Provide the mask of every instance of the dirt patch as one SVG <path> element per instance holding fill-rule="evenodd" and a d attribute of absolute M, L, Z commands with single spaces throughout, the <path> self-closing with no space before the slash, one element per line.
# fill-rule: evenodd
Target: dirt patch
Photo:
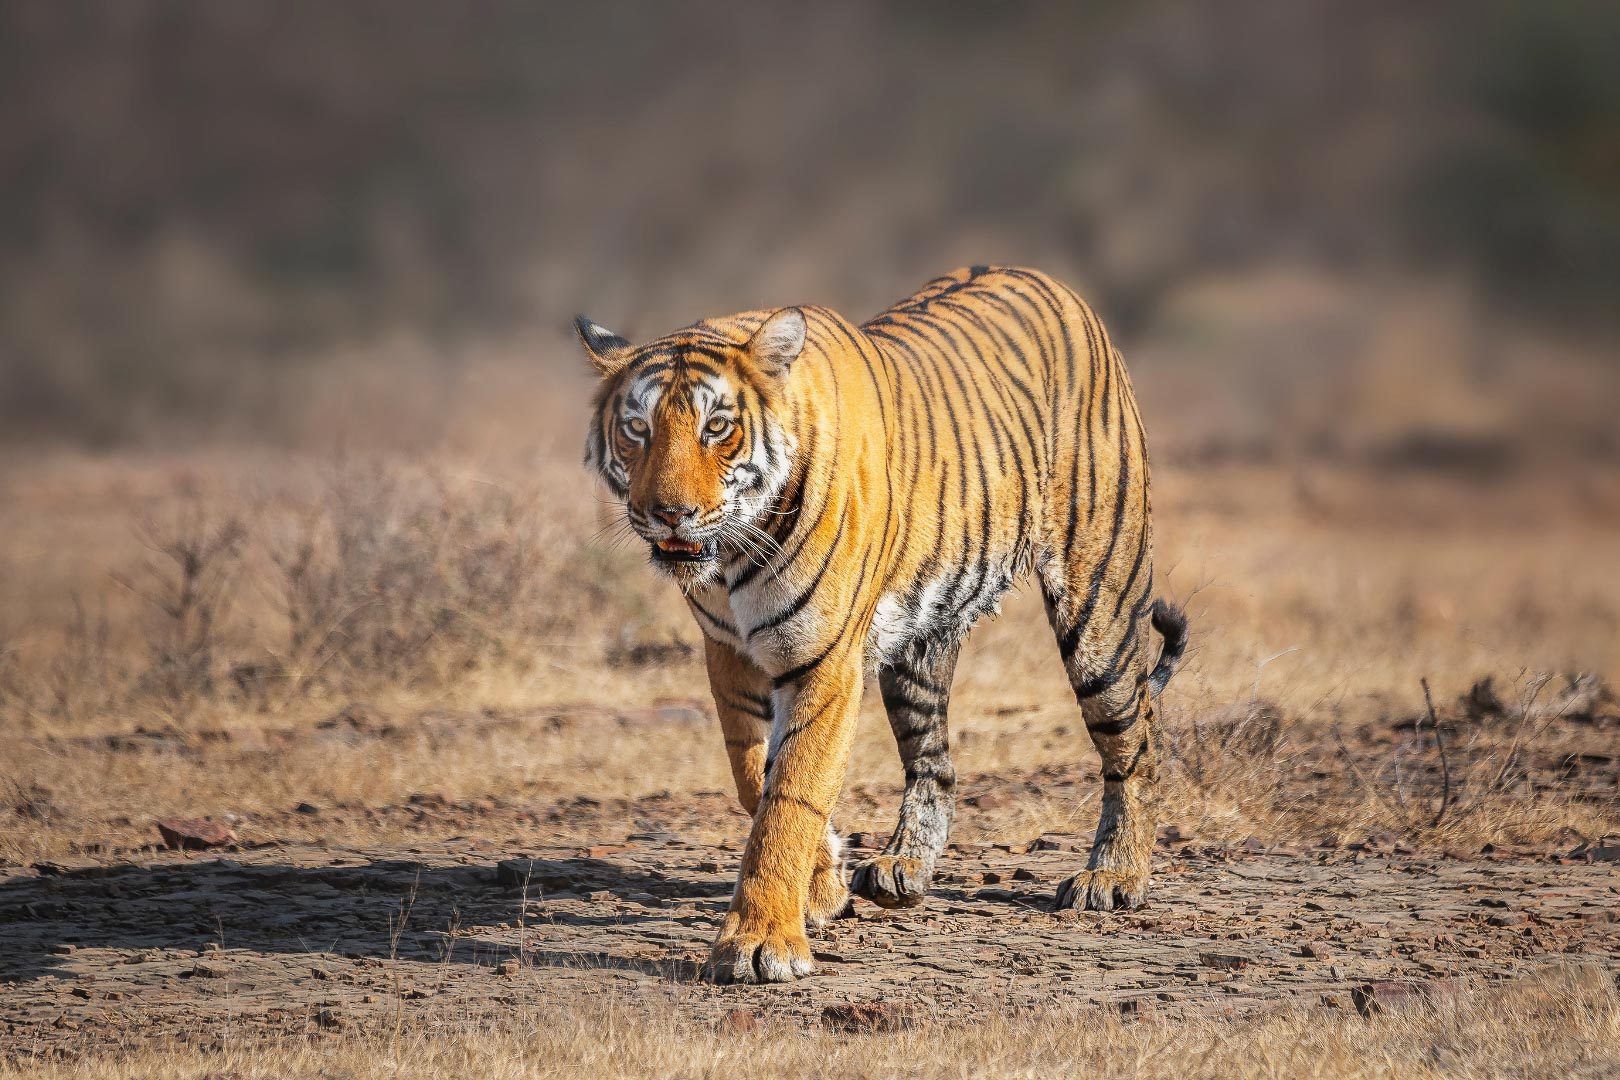
<path fill-rule="evenodd" d="M 962 1016 L 975 1009 L 1030 1010 L 1055 1002 L 1099 1003 L 1126 1015 L 1241 1015 L 1300 1001 L 1343 1009 L 1391 1009 L 1459 994 L 1569 960 L 1620 965 L 1620 875 L 1612 861 L 1495 852 L 1477 857 L 1184 845 L 1165 837 L 1150 906 L 1125 915 L 1050 911 L 1054 886 L 1083 860 L 1083 839 L 1059 837 L 1028 845 L 954 845 L 925 908 L 895 914 L 866 906 L 811 938 L 821 973 L 789 986 L 716 988 L 696 981 L 700 965 L 728 901 L 738 852 L 669 830 L 599 835 L 594 852 L 584 847 L 510 847 L 472 838 L 405 848 L 369 849 L 271 843 L 224 857 L 151 852 L 131 862 L 39 863 L 0 884 L 0 1017 L 14 1055 L 75 1054 L 90 1046 L 180 1042 L 192 1045 L 492 1019 L 516 1005 L 611 1000 L 669 1010 L 703 1024 L 735 1024 L 738 1008 L 768 1021 L 820 1026 L 880 1001 L 886 1017 Z M 676 818 L 713 813 L 701 798 Z"/>

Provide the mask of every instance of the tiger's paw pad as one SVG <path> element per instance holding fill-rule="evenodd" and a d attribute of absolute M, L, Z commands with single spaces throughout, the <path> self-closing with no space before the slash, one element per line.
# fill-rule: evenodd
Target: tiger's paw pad
<path fill-rule="evenodd" d="M 813 973 L 815 969 L 808 940 L 803 933 L 739 931 L 724 935 L 715 943 L 703 976 L 715 984 L 789 982 Z"/>
<path fill-rule="evenodd" d="M 901 908 L 914 907 L 923 903 L 931 881 L 932 869 L 921 859 L 884 854 L 856 863 L 851 877 L 850 888 L 852 892 L 884 908 Z"/>
<path fill-rule="evenodd" d="M 1148 879 L 1147 873 L 1126 874 L 1102 869 L 1081 871 L 1062 882 L 1057 889 L 1056 906 L 1057 910 L 1070 909 L 1105 911 L 1124 910 L 1141 906 L 1146 902 Z"/>

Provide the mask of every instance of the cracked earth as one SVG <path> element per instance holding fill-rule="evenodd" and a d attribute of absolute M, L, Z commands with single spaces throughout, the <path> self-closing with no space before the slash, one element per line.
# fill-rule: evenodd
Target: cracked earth
<path fill-rule="evenodd" d="M 696 976 L 728 900 L 739 851 L 684 837 L 681 823 L 725 812 L 720 795 L 651 799 L 629 811 L 642 825 L 609 836 L 602 821 L 582 821 L 602 842 L 588 846 L 514 846 L 469 836 L 406 848 L 350 848 L 272 839 L 221 852 L 147 852 L 133 858 L 34 863 L 0 883 L 0 1020 L 11 1055 L 72 1055 L 89 1042 L 128 1048 L 159 1040 L 208 1047 L 235 1041 L 363 1030 L 396 1024 L 489 1018 L 517 1004 L 581 1007 L 608 1000 L 673 1010 L 698 1022 L 719 1022 L 739 1008 L 811 1024 L 830 1006 L 874 1001 L 927 1015 L 960 1015 L 980 1007 L 1033 1008 L 1059 1000 L 1100 1003 L 1126 1013 L 1235 1015 L 1297 1001 L 1364 1008 L 1369 985 L 1385 996 L 1463 992 L 1563 962 L 1620 966 L 1620 879 L 1608 848 L 1584 857 L 1504 850 L 1475 853 L 1268 847 L 1261 843 L 1206 847 L 1161 834 L 1151 904 L 1131 913 L 1052 912 L 1054 886 L 1085 860 L 1086 837 L 1049 835 L 1026 845 L 952 845 L 925 907 L 889 913 L 857 900 L 856 914 L 811 935 L 820 972 L 792 986 L 716 988 Z M 597 814 L 587 802 L 560 805 L 550 817 Z M 857 833 L 852 841 L 871 847 L 883 838 Z"/>

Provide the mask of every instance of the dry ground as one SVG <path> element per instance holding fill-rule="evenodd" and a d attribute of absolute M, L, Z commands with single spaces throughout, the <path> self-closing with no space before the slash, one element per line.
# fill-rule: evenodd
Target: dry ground
<path fill-rule="evenodd" d="M 1114 1072 L 1285 1075 L 1479 1075 L 1519 1071 L 1612 1072 L 1614 1035 L 1620 781 L 1620 481 L 1600 470 L 1459 476 L 1399 467 L 1161 466 L 1155 489 L 1160 580 L 1193 616 L 1194 651 L 1164 698 L 1172 752 L 1154 902 L 1143 914 L 1062 921 L 1043 908 L 1053 883 L 1082 861 L 1097 802 L 1096 766 L 1035 599 L 1019 595 L 969 640 L 951 723 L 963 802 L 941 891 L 923 911 L 895 919 L 866 906 L 815 943 L 833 972 L 799 988 L 717 991 L 691 983 L 743 835 L 686 617 L 632 548 L 591 540 L 600 514 L 569 454 L 545 446 L 535 464 L 340 464 L 245 456 L 105 461 L 57 456 L 6 468 L 0 546 L 8 566 L 0 602 L 0 897 L 7 931 L 0 1004 L 10 1061 L 145 1075 L 554 1074 L 568 1062 L 601 1073 L 704 1075 L 744 1059 L 767 1073 L 1047 1073 L 1061 1060 L 1103 1057 Z M 899 767 L 875 700 L 868 703 L 839 825 L 880 840 L 898 803 Z M 849 1037 L 823 1031 L 821 1008 L 878 997 L 906 1006 L 901 1033 Z M 238 835 L 229 851 L 186 856 L 158 850 L 155 818 L 212 816 Z M 1384 978 L 1443 989 L 1364 1019 L 1350 992 Z M 551 878 L 526 896 L 497 870 L 513 857 L 538 858 Z M 518 952 L 524 962 L 507 978 L 490 969 Z"/>

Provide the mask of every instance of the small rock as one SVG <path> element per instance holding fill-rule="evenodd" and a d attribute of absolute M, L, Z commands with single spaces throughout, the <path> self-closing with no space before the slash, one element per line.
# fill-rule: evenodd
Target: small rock
<path fill-rule="evenodd" d="M 317 1025 L 328 1030 L 343 1030 L 350 1026 L 347 1018 L 337 1011 L 331 1008 L 322 1008 L 315 1013 L 314 1019 Z"/>
<path fill-rule="evenodd" d="M 496 976 L 506 977 L 515 976 L 520 971 L 520 961 L 516 958 L 508 958 L 500 963 L 495 969 Z"/>
<path fill-rule="evenodd" d="M 762 1023 L 762 1016 L 757 1010 L 748 1008 L 733 1008 L 724 1014 L 717 1025 L 717 1031 L 722 1034 L 732 1035 L 747 1034 L 757 1031 Z"/>
<path fill-rule="evenodd" d="M 715 860 L 706 860 L 698 862 L 698 871 L 706 873 L 717 873 L 722 871 L 723 867 L 721 863 Z"/>
<path fill-rule="evenodd" d="M 1313 940 L 1302 943 L 1300 947 L 1300 955 L 1319 960 L 1325 959 L 1331 954 L 1325 942 Z"/>
<path fill-rule="evenodd" d="M 1080 840 L 1072 836 L 1061 834 L 1052 834 L 1048 833 L 1041 836 L 1026 846 L 1028 851 L 1056 851 L 1079 852 L 1083 850 L 1083 846 Z"/>
<path fill-rule="evenodd" d="M 964 800 L 965 804 L 984 810 L 990 810 L 1002 808 L 1008 804 L 1005 796 L 994 792 L 987 792 L 979 795 L 970 797 Z"/>
<path fill-rule="evenodd" d="M 204 962 L 198 962 L 191 970 L 192 977 L 199 978 L 222 978 L 227 975 L 227 971 L 222 965 Z"/>
<path fill-rule="evenodd" d="M 1386 980 L 1367 983 L 1351 990 L 1352 1001 L 1358 1012 L 1365 1016 L 1395 1008 L 1402 1008 L 1431 1003 L 1440 998 L 1455 995 L 1455 988 L 1447 980 L 1426 980 L 1409 982 Z"/>
<path fill-rule="evenodd" d="M 1504 911 L 1490 916 L 1487 920 L 1488 924 L 1495 927 L 1506 927 L 1519 925 L 1525 922 L 1525 916 L 1520 912 Z"/>
<path fill-rule="evenodd" d="M 1011 877 L 1015 880 L 1026 881 L 1036 880 L 1037 875 L 1027 868 L 1021 867 L 1014 870 Z"/>
<path fill-rule="evenodd" d="M 821 1019 L 823 1026 L 832 1031 L 854 1034 L 897 1031 L 912 1026 L 914 1019 L 906 1010 L 895 1004 L 884 1002 L 867 1002 L 828 1005 L 823 1010 Z"/>
<path fill-rule="evenodd" d="M 603 858 L 629 850 L 630 845 L 624 844 L 607 844 L 592 846 L 586 849 L 586 856 L 595 859 Z"/>
<path fill-rule="evenodd" d="M 202 850 L 231 843 L 237 839 L 235 832 L 225 823 L 206 818 L 170 818 L 157 821 L 156 826 L 166 846 L 173 850 Z"/>
<path fill-rule="evenodd" d="M 1232 954 L 1226 954 L 1207 952 L 1199 953 L 1199 962 L 1208 967 L 1223 971 L 1234 971 L 1243 969 L 1249 963 L 1248 958 Z"/>
<path fill-rule="evenodd" d="M 1620 861 L 1620 846 L 1612 845 L 1592 848 L 1588 850 L 1587 855 L 1593 862 L 1615 862 Z"/>

